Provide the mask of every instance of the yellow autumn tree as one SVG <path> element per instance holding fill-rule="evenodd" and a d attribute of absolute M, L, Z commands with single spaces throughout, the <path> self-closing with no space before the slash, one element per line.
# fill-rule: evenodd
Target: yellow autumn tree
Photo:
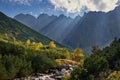
<path fill-rule="evenodd" d="M 63 54 L 65 59 L 70 59 L 70 54 L 68 50 L 67 49 L 63 49 L 62 51 L 62 55 Z"/>
<path fill-rule="evenodd" d="M 38 43 L 35 43 L 34 48 L 34 50 L 39 50 L 40 46 L 39 47 Z"/>
<path fill-rule="evenodd" d="M 30 48 L 34 50 L 34 49 L 36 42 L 32 42 Z"/>
<path fill-rule="evenodd" d="M 43 47 L 43 45 L 40 41 L 39 43 L 33 43 L 32 49 L 35 50 L 40 50 L 41 47 Z"/>
<path fill-rule="evenodd" d="M 5 37 L 8 41 L 8 35 L 9 34 L 5 33 Z"/>
<path fill-rule="evenodd" d="M 16 38 L 14 36 L 13 38 L 13 42 L 15 45 L 16 42 Z"/>
<path fill-rule="evenodd" d="M 42 42 L 40 42 L 37 44 L 41 47 L 39 48 L 43 47 L 43 46 Z"/>
<path fill-rule="evenodd" d="M 35 45 L 35 42 L 32 42 L 32 45 Z"/>
<path fill-rule="evenodd" d="M 54 41 L 51 41 L 49 45 L 51 48 L 56 48 L 56 43 L 55 45 Z"/>
<path fill-rule="evenodd" d="M 27 47 L 31 44 L 30 39 L 27 39 L 25 43 L 25 44 Z"/>
<path fill-rule="evenodd" d="M 83 64 L 84 62 L 84 55 L 82 49 L 78 48 L 76 48 L 73 53 L 73 60 L 80 62 L 80 64 Z"/>
<path fill-rule="evenodd" d="M 76 48 L 74 51 L 73 56 L 74 54 L 74 57 L 80 56 L 78 57 L 84 57 L 82 49 Z"/>

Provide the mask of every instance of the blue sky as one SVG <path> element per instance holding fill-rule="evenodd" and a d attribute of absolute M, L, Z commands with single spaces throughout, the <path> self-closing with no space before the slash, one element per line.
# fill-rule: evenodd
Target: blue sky
<path fill-rule="evenodd" d="M 115 4 L 119 1 L 117 0 L 0 0 L 0 11 L 1 11 L 11 17 L 13 17 L 18 14 L 21 13 L 27 14 L 31 14 L 35 16 L 37 16 L 42 13 L 46 13 L 50 15 L 57 15 L 64 14 L 68 16 L 73 16 L 82 15 L 86 12 L 90 11 L 94 11 L 98 12 L 99 11 L 108 12 L 112 10 L 117 6 L 119 5 Z"/>
<path fill-rule="evenodd" d="M 40 15 L 38 14 L 43 13 L 54 14 L 52 13 L 56 14 L 61 13 L 54 10 L 54 6 L 49 3 L 49 1 L 45 0 L 41 2 L 36 0 L 37 1 L 31 1 L 30 4 L 25 4 L 27 3 L 24 4 L 17 2 L 4 1 L 0 0 L 0 11 L 1 11 L 12 17 L 16 15 L 16 14 L 23 13 L 28 14 L 26 13 L 31 14 L 35 16 Z"/>

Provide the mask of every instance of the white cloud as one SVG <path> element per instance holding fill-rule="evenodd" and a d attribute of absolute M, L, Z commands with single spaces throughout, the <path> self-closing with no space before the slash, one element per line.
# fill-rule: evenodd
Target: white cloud
<path fill-rule="evenodd" d="M 8 1 L 21 4 L 26 5 L 31 5 L 31 2 L 34 1 L 42 2 L 42 0 L 8 0 Z"/>
<path fill-rule="evenodd" d="M 78 13 L 83 12 L 83 9 L 87 9 L 89 11 L 100 11 L 107 12 L 112 10 L 117 6 L 116 2 L 117 4 L 118 0 L 50 0 L 50 2 L 55 6 L 55 10 L 56 9 L 60 10 L 58 9 L 66 11 L 68 13 Z"/>
<path fill-rule="evenodd" d="M 29 0 L 10 0 L 8 1 L 18 3 L 26 5 L 30 5 Z"/>
<path fill-rule="evenodd" d="M 38 16 L 39 15 L 32 13 L 34 12 L 29 12 L 30 15 L 32 15 L 37 18 Z"/>

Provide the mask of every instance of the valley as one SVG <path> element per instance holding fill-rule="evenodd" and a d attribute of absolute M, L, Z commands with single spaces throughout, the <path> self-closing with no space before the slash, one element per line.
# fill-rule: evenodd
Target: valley
<path fill-rule="evenodd" d="M 120 80 L 120 0 L 0 0 L 0 80 Z"/>
<path fill-rule="evenodd" d="M 73 19 L 69 17 L 63 16 L 65 15 L 55 16 L 50 16 L 46 14 L 43 14 L 39 15 L 36 19 L 34 16 L 27 14 L 19 14 L 14 17 L 17 21 L 21 22 L 26 25 L 30 27 L 40 33 L 47 36 L 48 37 L 56 41 L 69 47 L 70 48 L 75 49 L 73 48 L 79 47 L 83 49 L 85 53 L 89 53 L 91 50 L 91 46 L 97 45 L 98 46 L 101 48 L 103 48 L 111 43 L 114 38 L 120 38 L 120 22 L 119 24 L 120 16 L 120 8 L 119 6 L 115 8 L 116 9 L 107 13 L 101 12 L 92 12 L 86 13 L 83 17 L 77 16 Z"/>

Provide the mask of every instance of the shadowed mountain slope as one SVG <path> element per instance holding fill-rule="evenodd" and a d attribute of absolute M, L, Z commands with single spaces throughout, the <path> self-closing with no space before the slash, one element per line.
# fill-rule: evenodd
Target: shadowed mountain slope
<path fill-rule="evenodd" d="M 107 13 L 101 12 L 91 12 L 87 13 L 82 17 L 78 16 L 74 19 L 72 19 L 63 15 L 58 16 L 60 17 L 50 16 L 43 14 L 39 16 L 39 21 L 38 18 L 35 20 L 40 22 L 38 23 L 40 24 L 36 24 L 36 26 L 34 26 L 30 25 L 30 27 L 43 34 L 55 40 L 72 48 L 80 47 L 84 49 L 85 50 L 89 49 L 90 51 L 90 47 L 94 46 L 92 45 L 97 45 L 101 47 L 103 47 L 107 45 L 116 37 L 120 37 L 120 7 L 119 5 L 116 9 Z M 19 15 L 15 16 L 15 19 L 21 22 L 28 23 L 23 21 L 25 19 L 18 19 Z M 48 17 L 50 18 L 47 18 Z M 37 29 L 36 27 L 37 26 Z"/>

